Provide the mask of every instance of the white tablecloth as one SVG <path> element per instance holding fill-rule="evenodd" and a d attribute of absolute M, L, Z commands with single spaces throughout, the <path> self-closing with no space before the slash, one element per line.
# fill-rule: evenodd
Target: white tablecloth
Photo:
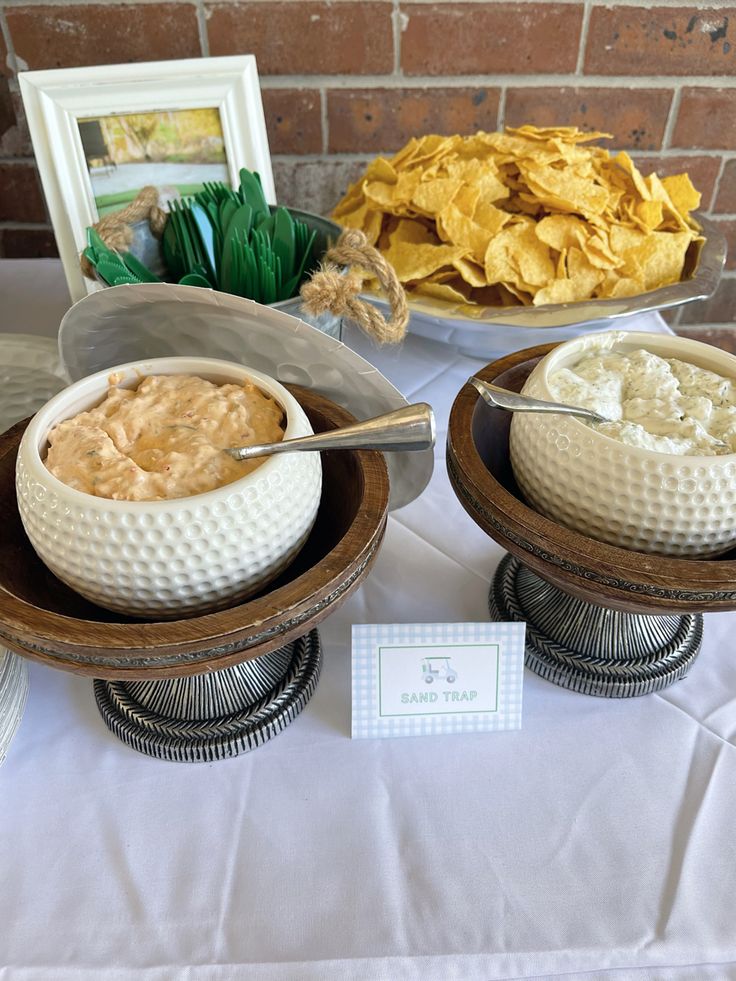
<path fill-rule="evenodd" d="M 196 766 L 155 761 L 129 750 L 104 728 L 88 681 L 32 663 L 27 713 L 0 774 L 0 980 L 5 981 L 302 981 L 502 979 L 736 979 L 736 668 L 731 615 L 707 615 L 704 647 L 689 677 L 660 694 L 620 702 L 572 694 L 526 672 L 523 729 L 503 734 L 350 741 L 350 624 L 356 622 L 486 620 L 489 578 L 502 553 L 471 521 L 454 498 L 442 463 L 446 422 L 453 395 L 477 363 L 412 337 L 400 352 L 374 357 L 406 394 L 435 404 L 439 425 L 436 474 L 423 497 L 391 518 L 378 563 L 366 584 L 321 628 L 326 660 L 317 693 L 305 711 L 285 732 L 255 752 L 230 761 Z M 66 302 L 58 264 L 0 263 L 2 329 L 52 333 Z M 658 317 L 638 324 L 661 330 Z"/>

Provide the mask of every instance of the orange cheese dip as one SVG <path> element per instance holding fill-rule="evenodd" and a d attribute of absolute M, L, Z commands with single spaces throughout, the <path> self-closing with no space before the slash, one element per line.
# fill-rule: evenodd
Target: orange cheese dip
<path fill-rule="evenodd" d="M 267 458 L 236 462 L 223 449 L 282 440 L 284 414 L 281 406 L 252 383 L 217 385 L 196 376 L 165 375 L 145 377 L 134 390 L 111 386 L 104 400 L 96 407 L 58 424 L 49 432 L 49 448 L 45 463 L 50 472 L 70 487 L 95 496 L 117 500 L 144 501 L 171 499 L 201 494 L 237 480 L 261 465 Z"/>

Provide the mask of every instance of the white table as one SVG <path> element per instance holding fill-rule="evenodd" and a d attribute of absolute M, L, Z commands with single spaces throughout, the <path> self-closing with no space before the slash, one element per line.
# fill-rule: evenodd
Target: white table
<path fill-rule="evenodd" d="M 130 751 L 103 727 L 88 681 L 32 663 L 28 709 L 0 776 L 0 981 L 302 981 L 503 979 L 736 979 L 736 662 L 731 615 L 707 615 L 704 647 L 689 677 L 660 694 L 620 701 L 584 697 L 553 686 L 526 672 L 522 731 L 484 735 L 350 741 L 349 631 L 352 622 L 486 620 L 488 582 L 502 551 L 467 518 L 450 489 L 443 463 L 445 425 L 453 395 L 477 363 L 412 337 L 401 350 L 373 357 L 407 395 L 434 403 L 439 423 L 436 474 L 424 496 L 392 517 L 378 563 L 365 586 L 322 626 L 326 662 L 317 693 L 303 714 L 283 734 L 253 753 L 227 762 L 197 766 L 159 762 Z M 60 269 L 53 261 L 0 263 L 1 329 L 53 333 L 66 304 Z"/>

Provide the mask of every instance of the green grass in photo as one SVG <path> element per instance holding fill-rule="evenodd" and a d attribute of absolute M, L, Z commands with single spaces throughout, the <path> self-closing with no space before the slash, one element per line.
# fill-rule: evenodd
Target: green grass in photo
<path fill-rule="evenodd" d="M 134 188 L 129 190 L 96 196 L 95 201 L 99 217 L 118 211 L 133 201 L 140 192 L 141 188 Z M 199 184 L 184 184 L 168 185 L 176 188 L 182 196 L 192 196 L 203 188 L 201 183 Z"/>

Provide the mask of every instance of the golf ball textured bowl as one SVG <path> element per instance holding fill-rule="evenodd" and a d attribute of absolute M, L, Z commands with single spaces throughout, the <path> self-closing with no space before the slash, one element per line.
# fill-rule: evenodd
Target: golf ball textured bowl
<path fill-rule="evenodd" d="M 288 391 L 268 376 L 233 363 L 203 358 L 163 358 L 118 366 L 78 381 L 48 402 L 31 421 L 20 444 L 16 467 L 16 484 L 19 509 L 24 528 L 39 557 L 58 578 L 95 604 L 122 613 L 149 619 L 167 619 L 213 611 L 247 598 L 273 580 L 303 546 L 316 517 L 321 494 L 321 463 L 319 453 L 294 453 L 271 456 L 249 475 L 214 490 L 190 497 L 153 501 L 118 501 L 89 495 L 65 485 L 46 469 L 42 459 L 51 427 L 99 403 L 104 398 L 113 372 L 119 384 L 133 387 L 145 375 L 192 374 L 220 384 L 251 381 L 281 404 L 285 415 L 284 440 L 313 433 L 305 413 Z"/>
<path fill-rule="evenodd" d="M 686 558 L 701 558 L 723 554 L 736 544 L 736 453 L 713 456 L 673 455 L 623 443 L 602 434 L 573 416 L 535 413 L 516 413 L 511 423 L 510 452 L 513 471 L 522 493 L 537 511 L 567 527 L 595 539 L 632 550 Z M 555 401 L 548 379 L 562 368 L 569 368 L 594 351 L 614 350 L 629 354 L 642 349 L 664 358 L 674 358 L 736 380 L 736 357 L 706 344 L 672 336 L 631 332 L 613 332 L 576 338 L 555 348 L 534 369 L 523 388 L 524 395 Z"/>

